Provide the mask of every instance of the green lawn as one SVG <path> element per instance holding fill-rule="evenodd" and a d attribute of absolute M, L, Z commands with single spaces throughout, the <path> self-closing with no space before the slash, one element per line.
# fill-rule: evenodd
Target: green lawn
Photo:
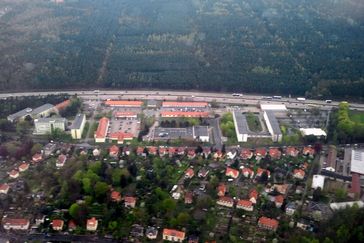
<path fill-rule="evenodd" d="M 364 123 L 364 112 L 356 111 L 350 111 L 349 115 L 351 120 L 355 122 L 362 123 Z"/>
<path fill-rule="evenodd" d="M 249 128 L 252 132 L 260 132 L 262 131 L 262 127 L 258 116 L 257 116 L 252 113 L 247 113 L 246 117 Z"/>

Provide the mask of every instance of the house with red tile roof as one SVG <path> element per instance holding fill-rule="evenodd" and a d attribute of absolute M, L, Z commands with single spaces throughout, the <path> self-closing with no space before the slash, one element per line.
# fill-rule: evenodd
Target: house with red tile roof
<path fill-rule="evenodd" d="M 161 146 L 160 148 L 159 146 L 159 152 L 158 150 L 160 157 L 162 157 L 168 154 L 168 148 L 166 147 Z"/>
<path fill-rule="evenodd" d="M 137 118 L 137 114 L 136 112 L 126 111 L 117 111 L 119 112 L 115 112 L 114 115 L 115 118 Z"/>
<path fill-rule="evenodd" d="M 96 231 L 98 226 L 98 221 L 95 217 L 91 217 L 93 218 L 87 219 L 86 227 L 87 231 Z"/>
<path fill-rule="evenodd" d="M 194 172 L 192 168 L 188 168 L 185 173 L 185 179 L 190 179 L 194 176 Z"/>
<path fill-rule="evenodd" d="M 53 219 L 51 223 L 52 225 L 52 229 L 56 231 L 62 231 L 64 225 L 64 221 L 60 219 L 54 219 L 54 221 Z"/>
<path fill-rule="evenodd" d="M 19 177 L 19 172 L 17 170 L 13 170 L 8 173 L 10 178 L 11 178 L 15 179 Z"/>
<path fill-rule="evenodd" d="M 107 133 L 109 125 L 109 119 L 105 117 L 104 117 L 99 120 L 99 122 L 98 127 L 94 135 L 95 141 L 97 143 L 104 143 L 106 141 Z"/>
<path fill-rule="evenodd" d="M 163 237 L 162 235 L 163 240 L 165 240 L 175 242 L 182 242 L 184 241 L 186 236 L 184 231 L 180 231 L 173 229 L 164 228 L 163 231 Z"/>
<path fill-rule="evenodd" d="M 297 157 L 299 153 L 299 150 L 294 147 L 290 146 L 288 147 L 287 147 L 286 151 L 286 155 L 293 157 Z"/>
<path fill-rule="evenodd" d="M 280 208 L 282 205 L 284 201 L 284 197 L 282 195 L 278 195 L 274 197 L 274 202 L 277 208 Z"/>
<path fill-rule="evenodd" d="M 281 157 L 281 151 L 277 148 L 270 148 L 269 150 L 269 154 L 272 159 L 280 159 Z"/>
<path fill-rule="evenodd" d="M 124 203 L 125 207 L 127 207 L 134 208 L 136 204 L 137 199 L 134 197 L 130 196 L 126 196 L 122 199 L 124 199 Z"/>
<path fill-rule="evenodd" d="M 266 172 L 268 176 L 269 179 L 271 175 L 271 174 L 269 170 L 260 168 L 258 168 L 257 171 L 256 176 L 258 177 L 262 176 L 263 173 Z"/>
<path fill-rule="evenodd" d="M 188 149 L 187 153 L 187 157 L 190 159 L 192 159 L 196 157 L 195 149 L 191 148 L 189 149 Z"/>
<path fill-rule="evenodd" d="M 156 155 L 158 151 L 158 148 L 154 146 L 149 146 L 148 148 L 147 146 L 148 152 L 148 153 L 152 155 Z"/>
<path fill-rule="evenodd" d="M 234 205 L 234 200 L 230 197 L 226 196 L 222 196 L 221 198 L 220 196 L 216 203 L 219 205 L 227 207 L 233 207 Z"/>
<path fill-rule="evenodd" d="M 217 194 L 219 197 L 224 196 L 227 190 L 226 186 L 224 186 L 226 185 L 221 183 L 218 187 L 217 190 Z"/>
<path fill-rule="evenodd" d="M 3 218 L 2 223 L 4 229 L 7 230 L 28 230 L 30 225 L 30 221 L 28 219 L 20 218 L 12 218 L 6 217 L 8 218 Z"/>
<path fill-rule="evenodd" d="M 352 177 L 351 188 L 349 190 L 349 196 L 351 196 L 353 198 L 359 198 L 360 196 L 361 189 L 360 180 L 360 174 L 356 173 L 352 173 Z"/>
<path fill-rule="evenodd" d="M 0 193 L 5 194 L 7 194 L 9 190 L 9 188 L 10 188 L 8 184 L 4 183 L 6 184 L 0 184 Z"/>
<path fill-rule="evenodd" d="M 76 223 L 72 218 L 68 223 L 68 230 L 70 231 L 74 231 L 77 227 Z"/>
<path fill-rule="evenodd" d="M 191 192 L 186 192 L 184 196 L 184 200 L 185 204 L 192 204 L 193 200 L 193 193 Z"/>
<path fill-rule="evenodd" d="M 305 176 L 305 171 L 301 169 L 294 169 L 293 173 L 293 177 L 297 179 L 301 179 L 302 180 Z"/>
<path fill-rule="evenodd" d="M 260 157 L 262 158 L 266 156 L 267 154 L 267 152 L 265 148 L 257 148 L 255 151 L 255 155 L 256 157 Z"/>
<path fill-rule="evenodd" d="M 63 154 L 60 154 L 57 159 L 56 163 L 56 167 L 63 167 L 67 159 L 67 156 Z"/>
<path fill-rule="evenodd" d="M 254 204 L 256 204 L 259 194 L 255 189 L 252 189 L 249 193 L 249 201 L 250 201 Z"/>
<path fill-rule="evenodd" d="M 288 184 L 274 184 L 272 187 L 273 190 L 275 190 L 280 193 L 284 195 L 287 193 L 289 186 Z"/>
<path fill-rule="evenodd" d="M 177 154 L 180 155 L 184 155 L 185 153 L 185 148 L 183 147 L 178 147 L 177 150 Z"/>
<path fill-rule="evenodd" d="M 309 156 L 313 156 L 315 154 L 315 150 L 311 147 L 310 147 L 307 146 L 303 148 L 303 153 L 302 151 L 303 155 Z"/>
<path fill-rule="evenodd" d="M 160 113 L 161 117 L 169 118 L 172 117 L 181 117 L 196 118 L 205 117 L 209 117 L 209 112 L 197 111 L 161 111 Z"/>
<path fill-rule="evenodd" d="M 119 156 L 119 147 L 115 145 L 114 145 L 110 147 L 109 150 L 109 156 L 115 158 Z"/>
<path fill-rule="evenodd" d="M 276 231 L 278 227 L 278 222 L 277 220 L 266 217 L 262 217 L 260 218 L 259 218 L 258 222 L 258 226 L 262 228 L 274 231 Z"/>
<path fill-rule="evenodd" d="M 215 160 L 223 158 L 224 155 L 223 154 L 221 150 L 216 150 L 218 151 L 215 151 L 213 155 L 213 159 L 215 159 Z"/>
<path fill-rule="evenodd" d="M 175 108 L 182 108 L 180 107 L 187 108 L 198 108 L 207 107 L 208 105 L 208 103 L 206 102 L 180 102 L 168 101 L 164 101 L 166 102 L 162 102 L 162 107 Z"/>
<path fill-rule="evenodd" d="M 177 151 L 177 148 L 175 147 L 169 147 L 168 150 L 169 157 L 171 157 L 175 155 Z"/>
<path fill-rule="evenodd" d="M 63 110 L 68 107 L 71 103 L 71 100 L 67 99 L 69 100 L 66 100 L 60 103 L 55 105 L 55 109 L 59 111 L 58 112 Z"/>
<path fill-rule="evenodd" d="M 209 147 L 203 147 L 203 152 L 202 152 L 206 159 L 211 153 L 211 148 Z"/>
<path fill-rule="evenodd" d="M 229 167 L 227 167 L 226 170 L 225 175 L 231 177 L 235 179 L 239 177 L 239 171 L 235 169 L 233 169 Z"/>
<path fill-rule="evenodd" d="M 129 141 L 133 139 L 134 137 L 135 136 L 131 133 L 126 133 L 119 131 L 117 132 L 112 133 L 109 135 L 109 139 L 112 141 L 117 141 L 118 144 L 122 144 L 125 143 L 123 142 L 127 140 Z"/>
<path fill-rule="evenodd" d="M 250 149 L 244 148 L 243 148 L 240 153 L 240 157 L 244 160 L 247 160 L 252 158 L 254 154 L 253 153 Z"/>
<path fill-rule="evenodd" d="M 246 211 L 253 211 L 253 203 L 251 201 L 247 200 L 238 200 L 236 207 L 236 208 L 245 210 Z"/>
<path fill-rule="evenodd" d="M 139 156 L 146 156 L 146 154 L 144 152 L 144 147 L 138 146 L 136 150 L 136 154 Z"/>
<path fill-rule="evenodd" d="M 18 168 L 19 172 L 23 172 L 27 170 L 28 170 L 29 166 L 29 164 L 27 163 L 22 163 Z"/>
<path fill-rule="evenodd" d="M 43 157 L 41 153 L 37 153 L 32 156 L 32 161 L 36 163 L 42 161 Z"/>
<path fill-rule="evenodd" d="M 122 200 L 120 192 L 116 191 L 112 191 L 111 194 L 110 198 L 111 198 L 112 201 L 116 202 L 120 202 Z"/>
<path fill-rule="evenodd" d="M 142 101 L 138 101 L 120 100 L 109 100 L 105 101 L 105 103 L 106 106 L 117 107 L 140 107 L 144 104 L 143 103 Z"/>
<path fill-rule="evenodd" d="M 244 177 L 248 178 L 252 178 L 254 175 L 254 171 L 251 169 L 247 167 L 246 167 L 242 169 L 242 173 L 244 176 Z"/>

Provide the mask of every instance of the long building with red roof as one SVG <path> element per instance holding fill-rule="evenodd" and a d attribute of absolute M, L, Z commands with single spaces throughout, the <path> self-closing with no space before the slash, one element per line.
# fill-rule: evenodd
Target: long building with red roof
<path fill-rule="evenodd" d="M 109 123 L 109 119 L 105 117 L 104 117 L 99 120 L 99 124 L 97 129 L 94 135 L 96 144 L 97 143 L 104 143 L 106 140 L 107 134 Z"/>
<path fill-rule="evenodd" d="M 170 101 L 166 101 L 162 103 L 162 107 L 168 107 L 166 108 L 173 107 L 177 107 L 182 108 L 180 107 L 197 108 L 203 108 L 208 106 L 208 103 L 206 102 L 178 102 Z"/>
<path fill-rule="evenodd" d="M 209 116 L 209 112 L 191 111 L 160 111 L 161 117 L 192 117 L 196 118 L 201 117 L 207 117 Z"/>
<path fill-rule="evenodd" d="M 138 101 L 120 100 L 107 100 L 106 102 L 105 100 L 105 105 L 113 107 L 140 107 L 144 104 L 143 103 L 142 101 Z"/>

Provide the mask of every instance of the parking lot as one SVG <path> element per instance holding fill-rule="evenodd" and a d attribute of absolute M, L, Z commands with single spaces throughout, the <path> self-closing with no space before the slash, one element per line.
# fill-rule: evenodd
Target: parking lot
<path fill-rule="evenodd" d="M 191 127 L 185 128 L 161 128 L 159 127 L 154 130 L 154 138 L 157 140 L 180 139 L 178 138 L 188 139 L 192 139 L 193 137 L 192 129 Z"/>
<path fill-rule="evenodd" d="M 122 132 L 126 133 L 130 133 L 134 135 L 134 137 L 137 137 L 139 133 L 140 129 L 140 121 L 136 119 L 128 119 L 130 120 L 125 119 L 121 119 L 113 118 L 110 122 L 109 133 Z"/>

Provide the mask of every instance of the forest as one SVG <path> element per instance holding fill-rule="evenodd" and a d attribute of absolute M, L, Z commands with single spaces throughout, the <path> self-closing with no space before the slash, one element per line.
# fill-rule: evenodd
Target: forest
<path fill-rule="evenodd" d="M 0 55 L 5 58 L 0 59 L 0 91 L 38 89 L 92 88 L 161 89 L 199 90 L 290 95 L 301 95 L 318 98 L 339 98 L 362 100 L 364 96 L 364 46 L 361 42 L 364 38 L 363 3 L 359 0 L 332 1 L 328 0 L 286 0 L 278 1 L 218 0 L 214 1 L 194 0 L 145 0 L 141 1 L 123 0 L 64 0 L 61 4 L 54 1 L 33 0 L 0 1 Z"/>

